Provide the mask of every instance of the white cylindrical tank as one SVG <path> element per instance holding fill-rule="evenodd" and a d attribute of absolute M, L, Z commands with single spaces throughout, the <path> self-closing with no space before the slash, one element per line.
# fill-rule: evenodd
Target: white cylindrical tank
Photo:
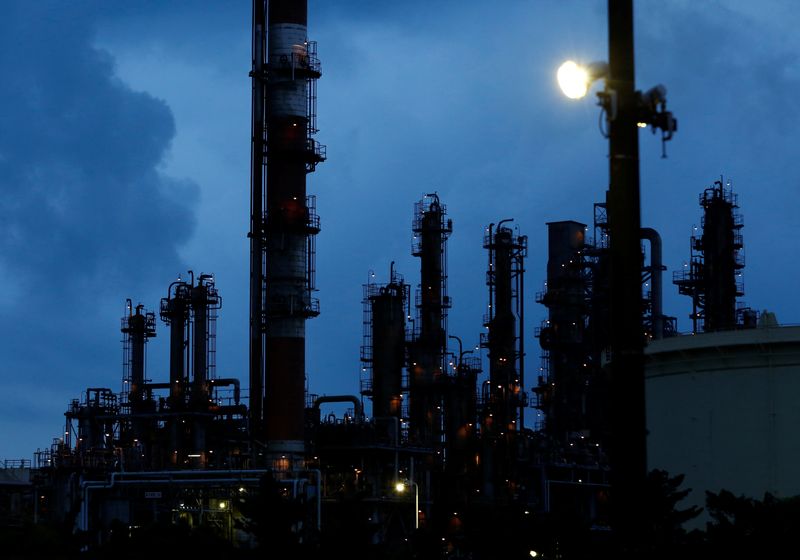
<path fill-rule="evenodd" d="M 666 470 L 672 475 L 685 474 L 683 488 L 693 490 L 678 507 L 705 506 L 705 491 L 718 492 L 722 489 L 761 500 L 767 491 L 781 498 L 800 494 L 800 438 L 797 434 L 800 418 L 800 327 L 763 326 L 750 329 L 685 335 L 653 341 L 646 348 L 646 397 L 648 437 L 648 468 Z M 702 516 L 693 522 L 693 527 L 703 522 L 707 517 Z"/>

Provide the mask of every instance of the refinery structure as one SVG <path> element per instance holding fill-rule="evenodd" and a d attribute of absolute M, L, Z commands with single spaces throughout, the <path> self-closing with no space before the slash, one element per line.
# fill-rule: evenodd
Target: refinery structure
<path fill-rule="evenodd" d="M 546 282 L 533 301 L 524 301 L 528 238 L 507 216 L 488 217 L 484 237 L 487 314 L 475 326 L 477 345 L 467 345 L 448 332 L 448 239 L 455 226 L 437 192 L 423 192 L 409 210 L 413 256 L 419 258 L 419 271 L 386 270 L 364 285 L 360 395 L 314 395 L 306 375 L 306 322 L 323 312 L 315 294 L 315 238 L 322 226 L 306 181 L 327 156 L 316 136 L 316 82 L 323 74 L 315 43 L 308 38 L 306 1 L 254 2 L 252 36 L 252 149 L 251 160 L 249 378 L 218 378 L 215 367 L 216 319 L 224 301 L 212 274 L 189 272 L 167 286 L 162 301 L 142 304 L 130 298 L 121 325 L 124 361 L 120 390 L 90 386 L 67 406 L 64 428 L 49 447 L 36 452 L 33 464 L 8 462 L 0 472 L 5 517 L 65 524 L 85 536 L 86 549 L 104 545 L 119 524 L 132 530 L 155 522 L 203 527 L 243 549 L 260 544 L 252 526 L 252 503 L 274 488 L 269 505 L 286 519 L 294 544 L 342 543 L 372 551 L 399 550 L 424 533 L 452 557 L 484 557 L 474 535 L 498 549 L 532 551 L 549 537 L 532 533 L 537 516 L 572 516 L 598 535 L 608 531 L 610 523 L 608 357 L 610 341 L 610 231 L 606 201 L 593 204 L 593 223 L 561 221 L 547 223 Z M 690 487 L 714 490 L 722 463 L 754 464 L 762 475 L 747 488 L 731 473 L 722 486 L 747 492 L 800 493 L 792 475 L 774 464 L 800 464 L 800 447 L 785 443 L 793 418 L 788 401 L 775 412 L 775 399 L 796 385 L 790 371 L 800 364 L 800 333 L 740 303 L 743 261 L 742 222 L 734 189 L 722 177 L 700 193 L 701 232 L 693 237 L 687 266 L 673 274 L 673 285 L 692 300 L 691 333 L 682 335 L 662 307 L 664 284 L 660 233 L 641 228 L 641 338 L 645 346 L 650 466 L 687 474 Z M 752 418 L 737 417 L 747 438 L 766 441 L 767 453 L 757 456 L 716 434 L 740 412 L 734 382 L 755 393 L 766 375 L 776 384 L 749 408 Z M 146 347 L 156 335 L 169 341 L 169 378 L 150 378 Z M 525 313 L 545 316 L 536 332 L 524 331 Z M 344 417 L 324 414 L 329 402 L 347 407 Z M 672 408 L 688 393 L 694 395 L 681 410 Z M 712 451 L 703 446 L 706 436 L 718 442 Z M 677 441 L 694 442 L 676 455 Z M 732 393 L 722 404 L 713 397 L 721 392 Z"/>

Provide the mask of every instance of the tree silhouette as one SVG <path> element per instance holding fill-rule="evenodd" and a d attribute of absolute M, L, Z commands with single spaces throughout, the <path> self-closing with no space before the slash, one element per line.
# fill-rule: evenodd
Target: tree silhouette
<path fill-rule="evenodd" d="M 646 512 L 649 533 L 645 542 L 650 549 L 650 558 L 657 558 L 673 557 L 676 552 L 687 547 L 689 540 L 683 524 L 699 515 L 703 510 L 695 505 L 685 509 L 678 509 L 678 504 L 690 493 L 692 489 L 679 489 L 686 476 L 682 474 L 671 476 L 666 470 L 654 469 L 648 473 L 647 482 Z"/>
<path fill-rule="evenodd" d="M 767 492 L 761 501 L 743 496 L 736 496 L 728 490 L 722 490 L 718 493 L 706 492 L 707 510 L 713 521 L 707 522 L 705 544 L 706 552 L 716 557 L 745 558 L 796 558 L 796 546 L 797 532 L 800 527 L 800 496 L 780 499 Z"/>

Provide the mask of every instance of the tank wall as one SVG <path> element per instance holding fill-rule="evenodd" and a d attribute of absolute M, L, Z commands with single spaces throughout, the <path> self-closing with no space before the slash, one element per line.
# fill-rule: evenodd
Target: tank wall
<path fill-rule="evenodd" d="M 647 348 L 646 390 L 648 434 L 648 469 L 664 469 L 672 475 L 685 474 L 684 487 L 693 489 L 681 506 L 695 505 L 704 506 L 705 490 L 716 492 L 722 489 L 762 500 L 766 491 L 782 498 L 800 494 L 800 439 L 795 436 L 800 417 L 797 396 L 800 392 L 800 326 L 698 334 L 655 341 Z M 707 518 L 704 514 L 691 523 L 700 528 Z"/>

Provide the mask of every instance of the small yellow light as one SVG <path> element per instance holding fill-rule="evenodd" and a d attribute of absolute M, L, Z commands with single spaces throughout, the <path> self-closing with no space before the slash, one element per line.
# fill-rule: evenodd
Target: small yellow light
<path fill-rule="evenodd" d="M 637 122 L 637 126 L 640 128 L 645 128 L 647 127 L 647 123 L 643 122 Z"/>
<path fill-rule="evenodd" d="M 401 493 L 405 491 L 406 487 L 404 483 L 403 482 L 399 482 L 395 484 L 395 490 L 399 493 Z"/>

